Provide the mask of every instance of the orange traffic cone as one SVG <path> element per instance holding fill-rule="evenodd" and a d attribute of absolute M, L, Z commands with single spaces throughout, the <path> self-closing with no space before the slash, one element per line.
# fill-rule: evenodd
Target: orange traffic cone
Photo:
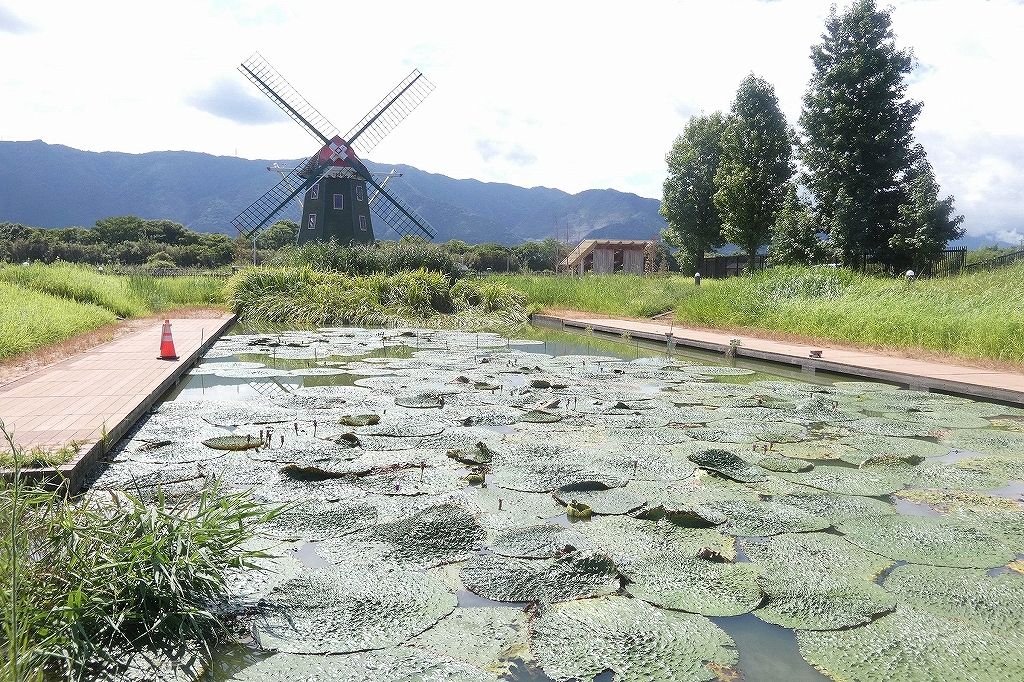
<path fill-rule="evenodd" d="M 171 324 L 169 320 L 164 320 L 162 327 L 160 353 L 158 359 L 167 360 L 177 360 L 178 358 L 175 349 L 171 329 Z"/>

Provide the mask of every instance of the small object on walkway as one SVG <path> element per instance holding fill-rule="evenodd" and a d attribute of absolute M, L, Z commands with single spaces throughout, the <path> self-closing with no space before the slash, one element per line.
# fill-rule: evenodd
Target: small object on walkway
<path fill-rule="evenodd" d="M 293 423 L 293 427 L 296 435 L 298 435 L 299 431 L 298 427 L 298 423 L 297 421 Z"/>
<path fill-rule="evenodd" d="M 160 353 L 157 359 L 166 360 L 178 360 L 178 356 L 176 353 L 172 336 L 171 325 L 170 321 L 165 319 L 162 326 L 161 336 Z"/>
<path fill-rule="evenodd" d="M 816 350 L 810 350 L 809 353 L 809 357 L 812 358 L 821 358 L 822 356 L 823 351 L 818 349 L 814 349 Z"/>

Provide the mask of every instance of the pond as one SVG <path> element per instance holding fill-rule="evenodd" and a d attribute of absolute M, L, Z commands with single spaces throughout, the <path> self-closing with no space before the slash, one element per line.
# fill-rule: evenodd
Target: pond
<path fill-rule="evenodd" d="M 242 642 L 218 649 L 209 678 L 216 680 L 637 680 L 1010 679 L 1023 677 L 1024 529 L 1024 411 L 1001 405 L 694 353 L 539 329 L 511 339 L 496 334 L 414 329 L 332 329 L 264 335 L 239 333 L 221 339 L 162 405 L 120 446 L 92 489 L 161 485 L 170 494 L 185 494 L 210 477 L 267 503 L 292 505 L 261 532 L 261 570 L 232 571 L 230 612 Z"/>

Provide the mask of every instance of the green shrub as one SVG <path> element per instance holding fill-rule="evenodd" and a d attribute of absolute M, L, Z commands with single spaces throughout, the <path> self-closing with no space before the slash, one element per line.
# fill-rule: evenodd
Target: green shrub
<path fill-rule="evenodd" d="M 417 239 L 409 239 L 397 241 L 379 241 L 372 244 L 340 245 L 334 242 L 320 243 L 309 243 L 297 248 L 286 249 L 275 259 L 275 264 L 290 267 L 300 267 L 307 266 L 316 270 L 338 272 L 355 275 L 388 274 L 422 269 L 442 273 L 453 279 L 460 275 L 462 269 L 451 253 L 442 246 Z"/>

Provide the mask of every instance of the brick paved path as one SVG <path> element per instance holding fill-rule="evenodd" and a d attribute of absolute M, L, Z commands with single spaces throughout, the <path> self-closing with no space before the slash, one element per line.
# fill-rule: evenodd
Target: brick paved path
<path fill-rule="evenodd" d="M 56 448 L 74 439 L 90 443 L 98 441 L 105 423 L 108 433 L 115 439 L 133 425 L 140 407 L 157 399 L 198 357 L 201 344 L 219 336 L 233 322 L 233 317 L 226 314 L 220 318 L 171 320 L 178 361 L 158 360 L 161 324 L 99 346 L 0 386 L 0 417 L 9 429 L 13 426 L 16 440 L 20 445 Z"/>

